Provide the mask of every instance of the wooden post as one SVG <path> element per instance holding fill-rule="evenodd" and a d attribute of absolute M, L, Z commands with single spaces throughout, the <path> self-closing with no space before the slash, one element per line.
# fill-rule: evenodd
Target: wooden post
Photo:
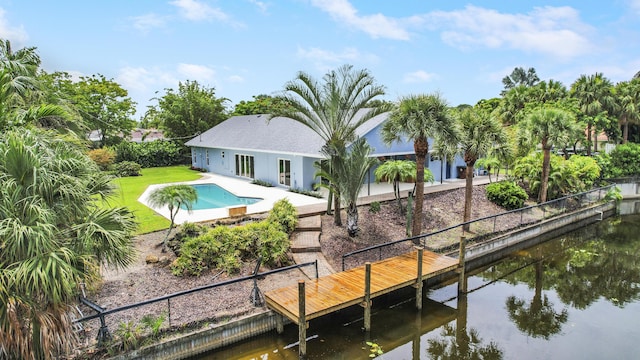
<path fill-rule="evenodd" d="M 418 310 L 422 310 L 423 300 L 422 302 L 423 286 L 422 276 L 423 270 L 423 253 L 424 249 L 421 247 L 417 247 L 417 277 L 415 286 L 416 288 L 416 307 Z"/>
<path fill-rule="evenodd" d="M 299 297 L 298 295 L 299 307 L 299 315 L 298 319 L 299 331 L 299 358 L 304 359 L 306 356 L 306 316 L 305 293 L 305 284 L 304 280 L 299 280 L 298 285 L 298 289 Z"/>
<path fill-rule="evenodd" d="M 458 293 L 466 293 L 467 289 L 465 269 L 465 264 L 466 242 L 466 237 L 462 236 L 460 239 L 459 262 L 459 274 L 458 289 Z"/>
<path fill-rule="evenodd" d="M 364 329 L 367 333 L 371 328 L 371 291 L 370 287 L 371 277 L 371 263 L 367 262 L 365 265 L 365 277 L 364 296 L 364 300 L 363 304 L 364 310 Z"/>
<path fill-rule="evenodd" d="M 278 334 L 282 334 L 284 331 L 284 320 L 282 315 L 276 312 L 275 315 L 276 319 L 276 329 Z"/>

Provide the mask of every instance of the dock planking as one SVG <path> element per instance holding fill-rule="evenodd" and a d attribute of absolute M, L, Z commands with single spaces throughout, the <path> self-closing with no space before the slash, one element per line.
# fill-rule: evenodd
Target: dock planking
<path fill-rule="evenodd" d="M 365 265 L 316 279 L 308 280 L 305 285 L 306 321 L 364 302 L 365 276 Z M 371 264 L 371 299 L 384 294 L 415 284 L 417 280 L 417 250 L 409 253 L 379 261 Z M 293 323 L 298 324 L 299 315 L 298 302 L 298 284 L 266 292 L 264 296 L 268 307 L 290 319 Z M 423 251 L 422 267 L 422 280 L 427 279 L 457 268 L 459 263 L 457 259 L 439 255 L 429 251 Z"/>

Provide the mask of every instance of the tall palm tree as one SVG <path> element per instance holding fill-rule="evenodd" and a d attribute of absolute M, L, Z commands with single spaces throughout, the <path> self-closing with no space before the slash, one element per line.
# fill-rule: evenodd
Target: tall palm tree
<path fill-rule="evenodd" d="M 550 107 L 548 108 L 541 108 L 530 113 L 521 128 L 523 132 L 522 136 L 540 144 L 543 152 L 543 158 L 540 191 L 537 199 L 541 203 L 547 201 L 547 192 L 549 180 L 551 150 L 554 146 L 558 146 L 562 147 L 568 141 L 576 125 L 574 116 L 571 112 L 557 108 Z"/>
<path fill-rule="evenodd" d="M 284 116 L 299 122 L 310 128 L 320 136 L 325 142 L 325 151 L 329 153 L 330 166 L 336 161 L 338 154 L 345 149 L 349 143 L 355 140 L 357 128 L 371 119 L 390 109 L 387 102 L 372 102 L 375 98 L 384 94 L 384 87 L 376 83 L 372 75 L 366 70 L 354 70 L 352 65 L 344 65 L 325 74 L 321 83 L 305 72 L 299 72 L 294 80 L 285 83 L 285 94 L 280 98 L 290 106 L 277 109 L 271 116 Z M 336 193 L 334 197 L 334 222 L 338 227 L 342 223 L 340 213 L 340 194 Z M 373 103 L 375 106 L 363 114 L 361 111 L 369 106 Z M 327 207 L 330 213 L 331 196 Z"/>
<path fill-rule="evenodd" d="M 593 143 L 597 145 L 595 141 L 592 141 L 592 135 L 597 139 L 597 134 L 594 128 L 598 117 L 602 116 L 602 114 L 612 110 L 615 106 L 615 100 L 612 94 L 612 84 L 610 80 L 604 77 L 602 73 L 596 73 L 593 75 L 581 75 L 572 85 L 571 90 L 571 94 L 578 102 L 582 120 L 587 123 L 587 155 L 591 155 L 591 144 Z"/>
<path fill-rule="evenodd" d="M 193 204 L 197 201 L 198 196 L 196 191 L 192 186 L 186 185 L 168 185 L 154 190 L 149 196 L 149 204 L 155 208 L 159 208 L 167 206 L 170 214 L 170 225 L 166 234 L 162 242 L 162 252 L 166 252 L 166 246 L 168 238 L 175 225 L 175 218 L 181 208 L 184 207 L 189 212 L 191 212 L 193 208 Z"/>
<path fill-rule="evenodd" d="M 359 193 L 370 168 L 377 163 L 377 159 L 369 156 L 373 149 L 367 143 L 365 138 L 359 138 L 351 145 L 347 151 L 339 156 L 334 164 L 334 168 L 335 180 L 343 201 L 346 203 L 347 223 L 347 232 L 350 237 L 354 237 L 359 230 L 358 225 L 358 216 L 357 201 Z"/>
<path fill-rule="evenodd" d="M 613 90 L 614 95 L 618 105 L 617 107 L 620 123 L 623 127 L 623 143 L 627 143 L 628 141 L 629 124 L 637 124 L 640 120 L 640 79 L 634 79 L 627 82 L 625 81 L 617 83 Z"/>
<path fill-rule="evenodd" d="M 457 143 L 457 137 L 455 129 L 455 122 L 448 109 L 446 100 L 438 93 L 426 95 L 413 95 L 403 98 L 398 106 L 390 115 L 389 119 L 384 124 L 381 130 L 383 141 L 388 144 L 398 141 L 413 141 L 417 167 L 416 182 L 416 199 L 414 207 L 414 214 L 412 228 L 412 237 L 421 234 L 423 224 L 424 178 L 426 157 L 429 149 L 428 139 L 438 137 Z M 420 243 L 417 238 L 415 243 Z"/>
<path fill-rule="evenodd" d="M 490 150 L 495 146 L 506 142 L 506 135 L 499 121 L 489 113 L 475 108 L 471 108 L 457 113 L 457 123 L 460 131 L 459 138 L 459 150 L 463 157 L 466 164 L 466 173 L 465 202 L 463 222 L 467 222 L 471 220 L 472 197 L 473 187 L 473 176 L 476 161 L 481 157 L 487 156 Z M 468 232 L 470 224 L 466 224 L 463 229 Z"/>
<path fill-rule="evenodd" d="M 80 149 L 69 142 L 53 137 L 48 133 L 22 128 L 15 128 L 0 135 L 0 243 L 2 247 L 0 254 L 0 353 L 2 357 L 30 359 L 48 359 L 69 350 L 75 339 L 68 313 L 70 304 L 76 301 L 78 283 L 94 281 L 99 275 L 99 269 L 104 264 L 124 268 L 135 260 L 135 252 L 132 237 L 136 225 L 132 214 L 124 208 L 112 208 L 99 204 L 113 193 L 109 178 Z"/>

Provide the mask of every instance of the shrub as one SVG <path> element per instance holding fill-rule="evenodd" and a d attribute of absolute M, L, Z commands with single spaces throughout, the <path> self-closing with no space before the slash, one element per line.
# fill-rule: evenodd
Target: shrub
<path fill-rule="evenodd" d="M 137 163 L 129 161 L 122 161 L 124 162 L 117 163 L 114 168 L 116 176 L 120 177 L 141 176 L 141 166 Z"/>
<path fill-rule="evenodd" d="M 274 187 L 274 186 L 271 182 L 264 180 L 255 179 L 250 183 L 266 187 Z"/>
<path fill-rule="evenodd" d="M 640 175 L 640 144 L 630 143 L 619 145 L 610 153 L 609 160 L 610 158 L 610 168 L 606 169 L 608 173 L 604 175 L 609 178 L 622 177 Z"/>
<path fill-rule="evenodd" d="M 186 158 L 184 155 L 185 147 L 178 143 L 170 141 L 153 141 L 151 142 L 136 143 L 130 142 L 121 142 L 116 148 L 116 162 L 129 161 L 137 162 L 144 168 L 168 166 L 182 164 L 184 163 Z"/>
<path fill-rule="evenodd" d="M 376 201 L 375 201 L 371 203 L 370 202 L 369 208 L 369 212 L 372 213 L 378 213 L 381 209 L 380 203 Z"/>
<path fill-rule="evenodd" d="M 101 170 L 105 171 L 109 169 L 114 162 L 116 154 L 112 149 L 108 148 L 99 148 L 101 149 L 96 149 L 88 151 L 88 156 L 96 163 Z"/>
<path fill-rule="evenodd" d="M 317 198 L 322 198 L 322 195 L 319 193 L 315 191 L 311 191 L 302 189 L 294 188 L 290 188 L 289 191 L 291 192 L 300 194 Z"/>
<path fill-rule="evenodd" d="M 528 197 L 524 189 L 523 189 L 514 182 L 510 181 L 502 181 L 490 184 L 486 188 L 487 198 L 492 202 L 508 210 L 518 209 L 524 206 L 524 202 Z"/>
<path fill-rule="evenodd" d="M 282 231 L 290 235 L 295 229 L 297 225 L 298 220 L 297 211 L 295 207 L 286 199 L 281 199 L 274 203 L 273 207 L 268 216 L 267 221 L 276 223 L 280 226 Z"/>

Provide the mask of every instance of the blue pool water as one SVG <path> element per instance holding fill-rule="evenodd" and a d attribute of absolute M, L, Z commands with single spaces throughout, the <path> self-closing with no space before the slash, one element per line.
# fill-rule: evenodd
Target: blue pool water
<path fill-rule="evenodd" d="M 231 207 L 229 206 L 248 205 L 253 204 L 264 199 L 259 198 L 243 197 L 239 197 L 229 192 L 220 186 L 213 184 L 200 184 L 191 186 L 195 189 L 198 195 L 198 200 L 193 206 L 193 210 L 199 210 Z"/>

